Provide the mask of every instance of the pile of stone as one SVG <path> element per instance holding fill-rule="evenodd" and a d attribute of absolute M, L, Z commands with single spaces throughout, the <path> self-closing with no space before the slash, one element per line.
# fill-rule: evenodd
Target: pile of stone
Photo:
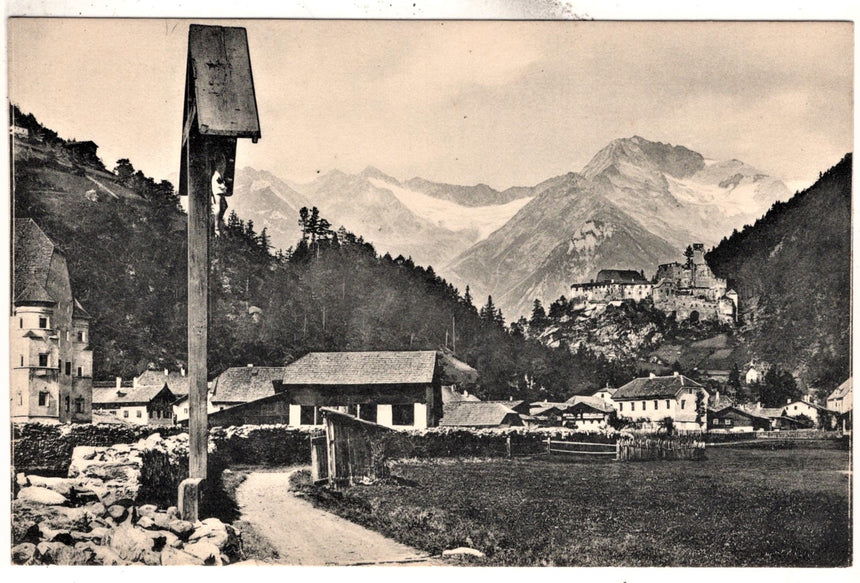
<path fill-rule="evenodd" d="M 187 448 L 187 436 L 178 436 L 165 440 L 155 435 L 132 445 L 122 444 L 109 448 L 79 447 L 75 450 L 67 479 L 17 474 L 15 486 L 17 494 L 12 506 L 13 563 L 19 564 L 96 565 L 220 565 L 234 563 L 242 559 L 241 538 L 232 527 L 214 517 L 193 523 L 182 520 L 174 505 L 163 510 L 152 504 L 140 504 L 140 494 L 149 486 L 141 476 L 151 475 L 146 466 L 148 460 L 161 460 L 162 467 L 168 471 Z M 163 453 L 165 458 L 153 454 Z"/>

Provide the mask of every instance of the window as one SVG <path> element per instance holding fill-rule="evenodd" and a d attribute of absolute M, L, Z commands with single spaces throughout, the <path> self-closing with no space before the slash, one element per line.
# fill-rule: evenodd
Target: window
<path fill-rule="evenodd" d="M 187 414 L 188 414 L 188 409 L 186 406 L 183 410 L 184 413 Z"/>
<path fill-rule="evenodd" d="M 124 418 L 128 418 L 129 417 L 129 413 L 128 410 L 124 410 L 123 412 L 123 416 Z"/>
<path fill-rule="evenodd" d="M 631 412 L 635 412 L 635 402 L 631 402 Z"/>
<path fill-rule="evenodd" d="M 686 401 L 685 400 L 681 400 L 680 403 L 680 407 L 682 410 L 685 409 L 685 405 Z"/>
<path fill-rule="evenodd" d="M 724 420 L 724 425 L 729 426 L 733 425 L 732 424 L 732 419 L 727 418 L 725 419 Z"/>
<path fill-rule="evenodd" d="M 80 342 L 84 342 L 84 335 L 83 331 L 78 331 L 77 334 L 77 341 Z"/>
<path fill-rule="evenodd" d="M 108 412 L 112 415 L 116 416 L 117 412 L 116 410 L 111 410 Z"/>
<path fill-rule="evenodd" d="M 363 420 L 368 421 L 375 423 L 377 420 L 377 409 L 376 405 L 370 404 L 363 404 L 359 406 L 358 417 Z"/>
<path fill-rule="evenodd" d="M 347 414 L 354 416 L 357 416 L 358 406 L 354 404 L 347 406 Z"/>
<path fill-rule="evenodd" d="M 75 409 L 76 413 L 80 413 L 79 414 L 84 412 L 84 399 L 80 397 L 75 400 Z"/>
<path fill-rule="evenodd" d="M 142 412 L 139 410 L 136 411 L 136 416 L 137 418 L 141 418 L 142 416 Z"/>
<path fill-rule="evenodd" d="M 48 367 L 49 363 L 48 354 L 39 354 L 39 366 L 42 367 Z"/>
<path fill-rule="evenodd" d="M 70 410 L 70 397 L 67 395 L 65 398 L 65 407 L 67 414 Z"/>
<path fill-rule="evenodd" d="M 65 374 L 68 376 L 72 375 L 71 374 L 71 362 L 66 361 L 65 372 Z"/>
<path fill-rule="evenodd" d="M 22 392 L 18 391 L 17 395 L 18 397 L 18 404 L 19 406 L 23 405 L 23 401 Z"/>
<path fill-rule="evenodd" d="M 623 411 L 624 410 L 623 407 L 624 403 L 622 402 L 623 403 L 619 403 L 619 411 Z"/>
<path fill-rule="evenodd" d="M 82 377 L 82 367 L 77 367 L 77 375 L 79 378 Z"/>
<path fill-rule="evenodd" d="M 39 328 L 44 329 L 48 328 L 48 322 L 46 317 L 39 317 Z"/>
<path fill-rule="evenodd" d="M 24 359 L 23 355 L 20 355 L 20 366 L 24 367 Z"/>
<path fill-rule="evenodd" d="M 643 412 L 647 410 L 646 404 L 648 403 L 646 401 L 642 401 L 642 410 Z"/>
<path fill-rule="evenodd" d="M 49 394 L 50 393 L 41 391 L 38 396 L 38 405 L 42 407 L 47 406 L 49 398 Z"/>
<path fill-rule="evenodd" d="M 407 425 L 414 425 L 414 406 L 411 402 L 407 404 L 398 404 L 392 405 L 392 424 L 404 426 Z"/>
<path fill-rule="evenodd" d="M 19 318 L 19 328 L 23 328 L 23 318 Z"/>
<path fill-rule="evenodd" d="M 654 400 L 654 409 L 655 411 L 658 410 L 658 401 L 656 400 Z"/>
<path fill-rule="evenodd" d="M 300 425 L 315 425 L 315 407 L 313 406 L 302 405 L 300 408 Z"/>
<path fill-rule="evenodd" d="M 666 409 L 668 410 L 670 407 L 670 400 L 666 400 Z"/>

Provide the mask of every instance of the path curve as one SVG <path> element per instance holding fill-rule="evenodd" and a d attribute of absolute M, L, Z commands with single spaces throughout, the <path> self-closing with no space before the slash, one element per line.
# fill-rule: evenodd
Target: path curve
<path fill-rule="evenodd" d="M 288 488 L 290 474 L 296 470 L 284 472 L 252 472 L 238 488 L 236 496 L 243 520 L 250 523 L 273 544 L 280 554 L 280 563 L 292 565 L 343 565 L 404 564 L 427 565 L 433 562 L 427 554 L 387 538 L 378 533 L 316 508 L 310 503 L 295 496 Z"/>

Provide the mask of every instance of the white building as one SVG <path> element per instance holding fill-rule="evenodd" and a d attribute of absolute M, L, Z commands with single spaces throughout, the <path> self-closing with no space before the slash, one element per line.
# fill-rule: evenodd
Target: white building
<path fill-rule="evenodd" d="M 702 430 L 706 429 L 709 394 L 702 385 L 683 375 L 676 373 L 671 376 L 656 376 L 652 373 L 649 377 L 637 378 L 618 388 L 612 397 L 615 402 L 618 415 L 633 421 L 641 421 L 655 427 L 667 417 L 673 420 L 675 428 L 682 430 Z M 701 410 L 696 406 L 701 398 Z"/>

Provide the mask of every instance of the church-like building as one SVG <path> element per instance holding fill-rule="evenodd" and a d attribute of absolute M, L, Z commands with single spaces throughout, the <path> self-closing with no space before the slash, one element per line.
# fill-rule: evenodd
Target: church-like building
<path fill-rule="evenodd" d="M 73 296 L 66 259 L 62 253 L 32 219 L 15 219 L 13 253 L 13 291 L 10 321 L 10 412 L 12 421 L 32 421 L 52 423 L 90 422 L 92 418 L 92 350 L 89 343 L 89 315 Z"/>

